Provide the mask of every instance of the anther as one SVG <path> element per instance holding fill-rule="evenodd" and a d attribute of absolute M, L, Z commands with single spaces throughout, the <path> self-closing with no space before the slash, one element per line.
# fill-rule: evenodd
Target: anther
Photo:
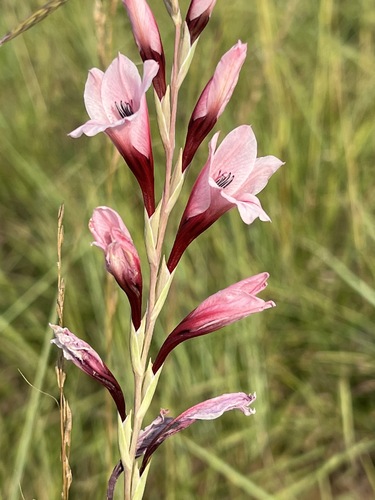
<path fill-rule="evenodd" d="M 120 106 L 116 101 L 115 104 L 116 108 L 122 119 L 123 118 L 128 117 L 132 115 L 133 114 L 133 110 L 131 104 L 127 102 L 120 101 Z"/>
<path fill-rule="evenodd" d="M 218 186 L 222 188 L 226 188 L 232 182 L 234 178 L 234 174 L 230 173 L 232 172 L 222 174 L 221 171 L 220 171 L 216 180 L 215 181 Z"/>

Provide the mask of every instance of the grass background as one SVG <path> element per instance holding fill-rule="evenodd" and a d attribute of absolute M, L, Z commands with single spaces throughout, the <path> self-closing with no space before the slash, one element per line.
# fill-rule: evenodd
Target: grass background
<path fill-rule="evenodd" d="M 152 353 L 178 321 L 208 295 L 244 277 L 266 270 L 272 275 L 263 297 L 275 300 L 277 307 L 213 334 L 179 346 L 166 364 L 148 421 L 164 406 L 174 415 L 204 399 L 229 391 L 257 391 L 256 416 L 247 418 L 234 411 L 213 422 L 201 422 L 165 443 L 153 458 L 146 494 L 146 499 L 241 498 L 268 499 L 358 499 L 375 497 L 375 354 L 374 313 L 375 187 L 374 183 L 375 133 L 375 8 L 372 0 L 319 0 L 234 0 L 218 3 L 198 46 L 193 65 L 181 92 L 178 125 L 180 146 L 194 102 L 223 54 L 239 39 L 248 43 L 248 55 L 235 94 L 215 128 L 225 134 L 241 123 L 251 123 L 257 136 L 259 155 L 274 154 L 286 162 L 259 197 L 274 223 L 245 226 L 235 211 L 227 214 L 188 248 L 180 264 L 169 299 L 157 327 Z M 81 96 L 89 67 L 106 67 L 119 50 L 139 62 L 129 24 L 121 3 L 71 0 L 39 25 L 0 48 L 0 432 L 0 498 L 52 499 L 60 497 L 59 416 L 54 368 L 57 352 L 50 345 L 49 321 L 55 321 L 57 212 L 60 204 L 65 203 L 63 272 L 66 282 L 65 325 L 96 348 L 121 382 L 131 404 L 131 373 L 127 362 L 129 307 L 105 273 L 101 251 L 91 247 L 87 223 L 95 205 L 110 205 L 121 213 L 142 256 L 143 213 L 139 190 L 127 167 L 118 159 L 105 135 L 72 141 L 66 134 L 87 119 Z M 101 387 L 69 364 L 65 388 L 73 413 L 71 464 L 73 472 L 71 499 L 104 498 L 108 475 L 118 457 L 114 410 Z M 6 33 L 41 4 L 35 0 L 26 3 L 1 0 L 0 33 Z M 169 233 L 169 246 L 188 192 L 208 153 L 206 140 L 193 163 Z M 167 57 L 170 62 L 173 27 L 161 2 L 149 0 L 161 29 Z M 163 173 L 163 155 L 150 98 L 156 171 Z M 184 13 L 189 2 L 180 1 Z"/>

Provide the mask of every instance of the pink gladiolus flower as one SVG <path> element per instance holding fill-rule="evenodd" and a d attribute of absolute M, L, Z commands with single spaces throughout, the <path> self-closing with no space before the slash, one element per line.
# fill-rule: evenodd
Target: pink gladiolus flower
<path fill-rule="evenodd" d="M 276 306 L 273 301 L 265 301 L 255 296 L 267 286 L 268 273 L 262 273 L 246 279 L 245 279 L 222 290 L 209 297 L 205 300 L 187 316 L 181 322 L 172 332 L 167 338 L 160 349 L 153 365 L 153 372 L 156 373 L 164 362 L 169 353 L 178 345 L 188 339 L 204 335 L 220 329 L 252 314 Z"/>
<path fill-rule="evenodd" d="M 140 259 L 130 234 L 118 213 L 109 207 L 102 206 L 95 209 L 92 217 L 89 222 L 89 228 L 95 239 L 93 244 L 101 248 L 104 252 L 107 270 L 113 275 L 120 286 L 128 297 L 132 313 L 132 320 L 136 331 L 139 327 L 141 322 L 142 292 L 142 277 Z"/>
<path fill-rule="evenodd" d="M 247 45 L 239 41 L 236 45 L 229 50 L 221 59 L 217 66 L 213 76 L 207 84 L 202 93 L 194 109 L 188 126 L 188 130 L 183 153 L 182 172 L 188 167 L 192 160 L 196 151 L 201 143 L 213 127 L 224 110 L 232 95 L 238 80 L 239 74 L 246 57 Z"/>
<path fill-rule="evenodd" d="M 90 70 L 85 88 L 84 97 L 85 105 L 90 118 L 87 122 L 73 131 L 69 135 L 76 138 L 82 135 L 93 136 L 100 132 L 104 132 L 109 136 L 135 176 L 141 188 L 146 209 L 149 216 L 155 211 L 153 159 L 147 103 L 145 94 L 158 70 L 158 64 L 151 60 L 144 62 L 143 80 L 142 80 L 134 63 L 120 53 L 104 73 L 96 67 Z"/>
<path fill-rule="evenodd" d="M 153 60 L 157 62 L 159 66 L 159 70 L 153 80 L 153 84 L 159 98 L 160 99 L 164 96 L 166 91 L 165 68 L 165 58 L 159 30 L 154 16 L 148 4 L 145 0 L 123 0 L 124 7 L 126 8 L 132 27 L 133 34 L 141 56 L 143 61 L 149 60 Z"/>
<path fill-rule="evenodd" d="M 169 437 L 185 429 L 198 420 L 212 420 L 218 418 L 225 412 L 236 409 L 240 410 L 247 416 L 254 414 L 255 410 L 248 407 L 256 400 L 256 394 L 248 394 L 242 392 L 226 394 L 204 401 L 188 409 L 174 419 L 170 420 L 166 425 L 165 419 L 163 415 L 159 416 L 149 427 L 155 437 L 147 447 L 140 471 L 141 475 L 152 455 L 161 444 Z M 156 425 L 153 424 L 157 421 Z"/>
<path fill-rule="evenodd" d="M 216 0 L 191 0 L 191 1 L 186 17 L 186 21 L 190 34 L 191 46 L 197 38 L 198 38 L 210 19 L 211 14 L 216 3 Z"/>
<path fill-rule="evenodd" d="M 160 415 L 147 427 L 140 433 L 137 445 L 136 458 L 144 454 L 143 461 L 140 470 L 140 474 L 142 475 L 153 454 L 162 443 L 169 437 L 187 428 L 198 420 L 212 420 L 217 418 L 227 411 L 238 409 L 246 416 L 254 415 L 255 410 L 249 407 L 256 399 L 256 394 L 247 394 L 242 392 L 226 394 L 204 401 L 188 409 L 175 418 L 165 417 L 169 410 L 161 410 Z M 113 499 L 115 486 L 118 479 L 124 469 L 121 460 L 114 468 L 109 481 L 107 491 L 107 499 Z"/>
<path fill-rule="evenodd" d="M 71 361 L 79 368 L 87 374 L 102 384 L 110 393 L 116 405 L 122 420 L 124 421 L 126 417 L 125 404 L 123 393 L 115 377 L 103 362 L 97 352 L 87 343 L 80 339 L 66 328 L 63 328 L 57 325 L 49 324 L 54 332 L 55 338 L 50 341 L 62 349 L 65 359 Z"/>
<path fill-rule="evenodd" d="M 266 185 L 270 176 L 284 163 L 272 155 L 256 159 L 257 149 L 257 144 L 255 136 L 250 126 L 243 125 L 230 132 L 215 151 L 219 133 L 215 134 L 209 145 L 209 157 L 194 185 L 180 224 L 168 262 L 168 268 L 172 273 L 188 245 L 200 234 L 210 226 L 222 215 L 234 206 L 238 208 L 241 218 L 247 224 L 251 224 L 257 216 L 263 221 L 270 221 L 269 217 L 262 208 L 259 200 L 256 196 Z"/>

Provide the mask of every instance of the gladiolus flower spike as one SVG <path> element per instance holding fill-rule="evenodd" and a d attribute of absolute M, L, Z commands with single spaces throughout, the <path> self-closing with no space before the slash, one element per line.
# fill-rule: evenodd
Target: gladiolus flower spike
<path fill-rule="evenodd" d="M 158 71 L 159 65 L 153 60 L 145 60 L 142 80 L 134 63 L 120 53 L 104 73 L 96 67 L 90 70 L 86 83 L 84 95 L 85 106 L 90 118 L 87 122 L 70 133 L 71 137 L 76 138 L 82 135 L 93 136 L 100 132 L 105 132 L 110 138 L 124 159 L 135 176 L 141 188 L 147 213 L 150 217 L 155 210 L 154 185 L 154 169 L 148 110 L 145 92 L 150 87 L 152 80 Z"/>
<path fill-rule="evenodd" d="M 122 421 L 126 419 L 125 402 L 123 393 L 115 377 L 104 363 L 96 351 L 87 343 L 68 330 L 68 328 L 63 328 L 57 325 L 50 324 L 55 336 L 56 337 L 50 341 L 58 347 L 62 349 L 65 359 L 72 361 L 75 365 L 87 374 L 102 384 L 110 393 L 116 405 Z"/>
<path fill-rule="evenodd" d="M 271 175 L 284 163 L 272 155 L 256 159 L 257 149 L 257 144 L 255 136 L 250 126 L 243 125 L 230 132 L 215 151 L 219 133 L 215 134 L 209 145 L 209 157 L 194 185 L 180 223 L 173 247 L 167 264 L 170 272 L 174 270 L 187 246 L 200 234 L 213 224 L 218 218 L 236 205 L 242 219 L 246 224 L 250 224 L 258 217 L 263 221 L 269 221 L 270 219 L 263 209 L 259 200 L 256 196 L 266 185 Z"/>
<path fill-rule="evenodd" d="M 234 284 L 216 293 L 205 300 L 187 316 L 183 319 L 180 323 L 169 335 L 160 349 L 153 364 L 153 372 L 156 373 L 164 362 L 169 353 L 179 344 L 189 339 L 207 334 L 220 329 L 252 314 L 276 306 L 273 301 L 265 301 L 255 296 L 267 286 L 268 273 L 261 273 Z"/>
<path fill-rule="evenodd" d="M 129 232 L 118 213 L 111 208 L 103 206 L 94 209 L 93 215 L 89 222 L 89 228 L 95 239 L 93 244 L 101 248 L 104 252 L 107 271 L 113 275 L 119 285 L 128 297 L 131 308 L 132 321 L 136 331 L 139 327 L 141 322 L 142 294 L 142 276 L 140 259 Z"/>

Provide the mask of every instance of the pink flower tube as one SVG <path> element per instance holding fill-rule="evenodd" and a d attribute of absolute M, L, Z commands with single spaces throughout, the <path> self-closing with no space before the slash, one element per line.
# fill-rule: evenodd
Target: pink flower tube
<path fill-rule="evenodd" d="M 270 221 L 269 217 L 264 211 L 256 195 L 265 187 L 270 177 L 283 163 L 274 156 L 256 158 L 257 152 L 257 144 L 255 136 L 250 126 L 244 125 L 235 129 L 227 135 L 218 148 L 216 148 L 219 133 L 215 134 L 209 145 L 209 157 L 194 185 L 182 218 L 168 262 L 168 269 L 172 272 L 175 268 L 187 246 L 200 234 L 214 223 L 219 217 L 236 205 L 242 219 L 246 224 L 250 224 L 258 217 L 263 221 Z"/>
<path fill-rule="evenodd" d="M 85 105 L 90 118 L 87 122 L 70 133 L 71 137 L 76 138 L 82 135 L 93 136 L 100 132 L 104 132 L 109 136 L 135 176 L 141 188 L 144 200 L 145 207 L 149 216 L 155 211 L 154 186 L 154 171 L 148 110 L 145 92 L 150 86 L 152 81 L 158 70 L 158 64 L 151 60 L 145 61 L 142 81 L 135 63 L 120 53 L 104 73 L 96 67 L 90 70 L 85 88 L 84 97 Z"/>
<path fill-rule="evenodd" d="M 183 152 L 182 172 L 188 167 L 192 160 L 196 151 L 201 143 L 212 129 L 220 116 L 223 112 L 232 95 L 238 80 L 239 74 L 246 57 L 247 45 L 239 41 L 221 59 L 217 66 L 213 76 L 207 84 L 202 93 L 193 111 L 188 127 L 187 135 Z"/>
<path fill-rule="evenodd" d="M 273 301 L 265 301 L 255 296 L 267 286 L 268 273 L 262 273 L 246 279 L 245 279 L 222 290 L 209 297 L 205 300 L 187 316 L 181 322 L 172 332 L 167 338 L 160 349 L 153 365 L 153 372 L 156 373 L 164 362 L 169 353 L 178 345 L 188 339 L 204 335 L 220 329 L 252 314 L 276 306 Z"/>
<path fill-rule="evenodd" d="M 157 62 L 159 66 L 159 70 L 153 80 L 153 85 L 160 100 L 164 96 L 166 91 L 165 68 L 165 58 L 159 30 L 154 16 L 148 4 L 145 0 L 123 0 L 123 4 L 127 11 L 131 24 L 134 37 L 142 59 L 144 61 L 149 60 L 153 60 Z"/>
<path fill-rule="evenodd" d="M 109 207 L 102 206 L 95 209 L 92 217 L 89 222 L 89 228 L 95 239 L 93 244 L 101 248 L 104 252 L 107 270 L 113 275 L 119 285 L 127 295 L 131 307 L 132 317 L 132 321 L 136 330 L 140 327 L 141 319 L 142 295 L 142 277 L 140 259 L 129 232 L 118 213 Z"/>

